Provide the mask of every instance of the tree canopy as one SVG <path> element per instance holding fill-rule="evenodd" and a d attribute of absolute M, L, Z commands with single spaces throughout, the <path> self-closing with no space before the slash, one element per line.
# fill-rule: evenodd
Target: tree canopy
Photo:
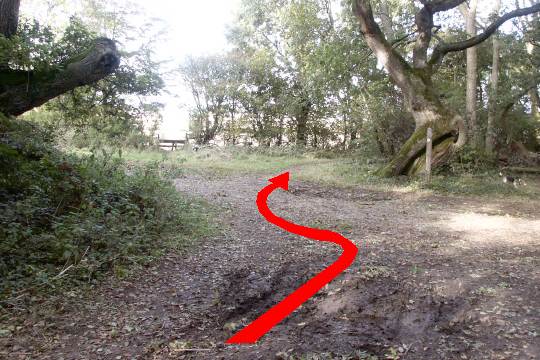
<path fill-rule="evenodd" d="M 486 139 L 488 98 L 497 113 L 489 131 L 495 135 L 486 140 L 502 151 L 513 141 L 525 142 L 537 149 L 536 130 L 538 79 L 538 44 L 534 41 L 538 28 L 538 4 L 517 8 L 505 3 L 500 14 L 492 13 L 480 23 L 475 16 L 474 25 L 480 31 L 472 37 L 464 31 L 460 12 L 468 11 L 465 1 L 423 1 L 418 4 L 387 0 L 374 3 L 367 1 L 345 2 L 341 5 L 329 0 L 259 0 L 243 2 L 235 25 L 231 26 L 228 37 L 232 48 L 229 53 L 190 59 L 181 70 L 197 101 L 196 111 L 192 111 L 192 131 L 201 143 L 216 139 L 235 144 L 239 133 L 263 146 L 293 143 L 301 146 L 332 147 L 369 146 L 390 160 L 381 171 L 382 175 L 414 174 L 422 169 L 426 128 L 431 126 L 435 132 L 435 166 L 442 165 L 464 146 L 480 150 L 488 145 L 474 139 Z M 501 42 L 500 88 L 495 99 L 488 85 L 492 68 L 492 49 L 486 42 L 494 33 Z M 464 107 L 466 76 L 477 73 L 473 81 L 472 106 L 478 110 L 478 119 L 473 125 Z M 191 69 L 201 69 L 213 63 L 212 81 L 201 82 Z M 464 67 L 465 51 L 470 47 L 478 50 L 478 65 Z M 211 93 L 218 97 L 204 104 L 205 110 L 201 111 L 200 95 Z M 508 22 L 513 22 L 513 30 L 499 33 L 498 28 Z M 523 114 L 517 122 L 508 121 L 513 112 Z M 199 83 L 198 91 L 193 91 L 193 83 Z M 526 107 L 514 108 L 519 102 Z M 519 131 L 525 125 L 530 131 Z M 504 110 L 509 101 L 511 105 L 508 111 Z"/>

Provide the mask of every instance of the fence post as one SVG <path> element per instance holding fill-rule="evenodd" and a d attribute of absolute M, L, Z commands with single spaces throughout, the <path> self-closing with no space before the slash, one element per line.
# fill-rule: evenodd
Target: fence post
<path fill-rule="evenodd" d="M 428 128 L 427 130 L 426 149 L 426 180 L 429 184 L 431 182 L 431 178 L 432 174 L 431 175 L 432 155 L 432 141 L 433 133 L 432 128 Z"/>

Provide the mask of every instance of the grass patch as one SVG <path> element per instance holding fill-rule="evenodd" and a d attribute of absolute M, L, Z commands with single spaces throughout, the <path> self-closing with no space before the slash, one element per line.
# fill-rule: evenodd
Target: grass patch
<path fill-rule="evenodd" d="M 454 194 L 477 195 L 493 195 L 503 197 L 513 197 L 536 198 L 540 198 L 540 185 L 538 176 L 534 176 L 530 175 L 525 178 L 526 185 L 515 188 L 513 185 L 503 183 L 497 171 L 493 170 L 478 174 L 463 174 L 459 176 L 436 176 L 431 184 L 424 187 L 438 192 Z"/>
<path fill-rule="evenodd" d="M 189 150 L 181 150 L 173 152 L 152 150 L 124 152 L 121 156 L 129 163 L 139 164 L 160 163 L 162 174 L 174 177 L 187 173 L 194 173 L 212 176 L 225 176 L 235 174 L 260 174 L 264 176 L 274 175 L 290 170 L 293 180 L 301 180 L 342 187 L 362 186 L 373 190 L 409 192 L 420 191 L 432 191 L 437 193 L 524 198 L 540 197 L 540 180 L 538 176 L 529 175 L 524 178 L 527 185 L 516 188 L 502 182 L 496 169 L 476 173 L 468 172 L 458 175 L 435 175 L 431 184 L 426 184 L 422 178 L 382 178 L 374 175 L 383 163 L 362 157 L 362 154 L 352 154 L 318 151 L 301 151 L 294 148 L 236 148 L 232 147 L 203 149 L 197 152 Z"/>
<path fill-rule="evenodd" d="M 147 150 L 139 151 L 130 151 L 123 154 L 123 158 L 129 162 L 142 163 L 160 162 L 164 169 L 174 170 L 178 173 L 184 172 L 210 174 L 219 176 L 223 175 L 254 173 L 267 173 L 284 171 L 294 166 L 303 165 L 318 162 L 311 156 L 307 155 L 305 156 L 295 152 L 281 152 L 265 153 L 258 151 L 246 149 L 230 148 L 221 149 L 219 148 L 203 149 L 196 152 L 188 150 L 184 151 L 151 151 Z"/>

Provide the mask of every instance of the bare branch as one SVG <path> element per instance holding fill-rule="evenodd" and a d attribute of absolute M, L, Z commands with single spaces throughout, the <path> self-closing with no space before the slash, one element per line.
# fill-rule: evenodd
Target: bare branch
<path fill-rule="evenodd" d="M 430 1 L 424 0 L 420 2 L 424 5 L 422 9 L 416 13 L 415 22 L 418 34 L 413 51 L 413 64 L 415 68 L 422 69 L 426 67 L 428 62 L 428 49 L 432 40 L 434 24 L 433 17 L 435 13 L 449 10 L 465 2 L 465 0 L 444 0 Z"/>
<path fill-rule="evenodd" d="M 428 64 L 437 65 L 447 53 L 461 51 L 479 44 L 486 40 L 503 24 L 507 21 L 516 17 L 525 16 L 533 13 L 540 12 L 540 3 L 529 7 L 512 11 L 499 18 L 489 25 L 483 33 L 463 41 L 447 44 L 441 44 L 434 49 L 432 57 Z"/>
<path fill-rule="evenodd" d="M 433 19 L 433 13 L 430 8 L 429 3 L 417 13 L 415 17 L 415 21 L 418 33 L 413 51 L 413 64 L 416 69 L 425 68 L 427 64 L 427 51 L 432 38 L 432 30 L 434 26 Z"/>

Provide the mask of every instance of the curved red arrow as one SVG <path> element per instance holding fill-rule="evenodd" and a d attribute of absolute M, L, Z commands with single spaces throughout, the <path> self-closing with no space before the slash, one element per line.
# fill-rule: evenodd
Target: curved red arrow
<path fill-rule="evenodd" d="M 256 202 L 260 213 L 270 222 L 287 231 L 315 240 L 335 243 L 342 247 L 343 253 L 336 261 L 308 281 L 284 299 L 232 337 L 227 340 L 227 344 L 240 343 L 254 343 L 291 313 L 352 264 L 359 250 L 351 241 L 339 234 L 331 231 L 311 228 L 289 222 L 273 214 L 266 203 L 270 194 L 279 187 L 288 191 L 289 179 L 289 171 L 269 180 L 271 184 L 262 189 L 258 194 Z"/>

